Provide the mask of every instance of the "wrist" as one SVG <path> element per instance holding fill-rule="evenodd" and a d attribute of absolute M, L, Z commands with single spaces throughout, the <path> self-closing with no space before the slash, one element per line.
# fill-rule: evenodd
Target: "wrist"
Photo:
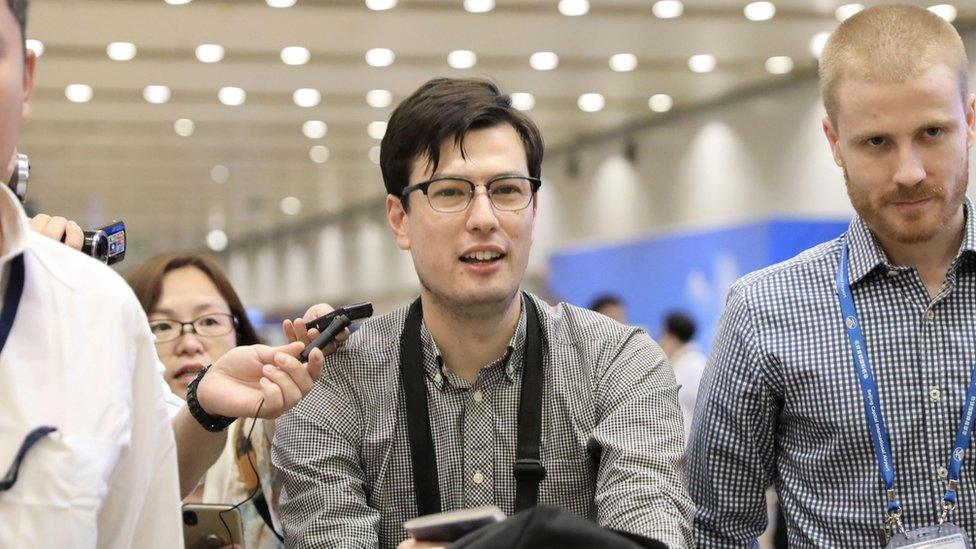
<path fill-rule="evenodd" d="M 205 410 L 200 403 L 197 396 L 197 389 L 200 382 L 212 366 L 208 366 L 198 373 L 196 377 L 190 382 L 187 388 L 187 407 L 192 417 L 206 430 L 210 432 L 220 432 L 227 428 L 236 418 L 227 417 L 219 415 L 212 415 Z"/>

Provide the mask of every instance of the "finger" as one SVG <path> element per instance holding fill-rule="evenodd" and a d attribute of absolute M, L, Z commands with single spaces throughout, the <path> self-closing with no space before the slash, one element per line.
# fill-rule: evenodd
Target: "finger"
<path fill-rule="evenodd" d="M 308 309 L 302 319 L 307 323 L 308 323 L 335 310 L 330 304 L 323 303 L 321 304 L 317 304 Z"/>
<path fill-rule="evenodd" d="M 278 386 L 283 396 L 283 411 L 295 405 L 302 398 L 303 394 L 301 390 L 289 376 L 282 369 L 270 364 L 266 364 L 263 368 L 263 372 L 266 378 L 271 380 L 274 384 Z"/>
<path fill-rule="evenodd" d="M 68 221 L 65 230 L 65 244 L 76 250 L 81 250 L 84 243 L 84 233 L 81 227 L 73 221 Z"/>
<path fill-rule="evenodd" d="M 31 229 L 37 232 L 41 232 L 51 218 L 48 214 L 39 213 L 29 220 L 29 225 Z"/>
<path fill-rule="evenodd" d="M 293 323 L 297 339 L 307 345 L 311 340 L 307 330 L 306 324 L 303 319 L 295 319 Z"/>
<path fill-rule="evenodd" d="M 293 342 L 297 341 L 297 337 L 295 331 L 292 321 L 286 318 L 283 322 L 283 331 L 288 342 Z"/>
<path fill-rule="evenodd" d="M 348 329 L 345 329 L 336 336 L 335 341 L 342 342 L 346 341 L 349 337 L 350 334 Z"/>
<path fill-rule="evenodd" d="M 266 377 L 262 377 L 259 381 L 264 399 L 264 403 L 261 408 L 260 413 L 260 417 L 264 419 L 273 419 L 279 417 L 284 410 L 284 398 L 280 387 Z"/>
<path fill-rule="evenodd" d="M 283 371 L 294 383 L 298 388 L 302 396 L 306 395 L 312 388 L 314 381 L 303 364 L 293 357 L 283 353 L 278 353 L 275 357 L 275 363 L 281 371 Z"/>
<path fill-rule="evenodd" d="M 310 355 L 308 364 L 306 370 L 312 380 L 317 381 L 321 375 L 324 368 L 324 355 L 322 351 L 318 349 L 314 349 Z"/>
<path fill-rule="evenodd" d="M 67 221 L 64 217 L 56 216 L 50 219 L 46 225 L 41 231 L 41 233 L 48 237 L 58 241 L 65 235 L 65 230 Z"/>

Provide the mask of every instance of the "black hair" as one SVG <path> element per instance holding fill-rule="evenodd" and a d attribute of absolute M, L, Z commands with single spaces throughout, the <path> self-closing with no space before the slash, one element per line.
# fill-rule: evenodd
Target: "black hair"
<path fill-rule="evenodd" d="M 8 6 L 11 12 L 17 21 L 21 32 L 21 38 L 26 40 L 26 34 L 27 16 L 29 0 L 7 0 Z"/>
<path fill-rule="evenodd" d="M 674 336 L 683 343 L 689 342 L 695 335 L 697 328 L 693 319 L 688 315 L 682 312 L 675 311 L 667 314 L 664 322 L 666 331 Z"/>
<path fill-rule="evenodd" d="M 601 294 L 594 299 L 590 304 L 588 308 L 594 311 L 600 311 L 606 307 L 616 305 L 623 305 L 623 300 L 616 295 L 608 294 Z"/>

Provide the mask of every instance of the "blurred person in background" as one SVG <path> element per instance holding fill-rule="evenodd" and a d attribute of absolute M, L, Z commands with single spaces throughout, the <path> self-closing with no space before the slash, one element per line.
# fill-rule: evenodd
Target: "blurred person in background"
<path fill-rule="evenodd" d="M 686 444 L 690 437 L 691 426 L 699 390 L 699 384 L 704 371 L 707 359 L 693 339 L 697 330 L 694 320 L 687 314 L 677 311 L 673 311 L 666 314 L 659 339 L 659 343 L 667 356 L 675 373 L 676 380 L 679 386 L 679 402 L 683 413 L 685 438 Z"/>
<path fill-rule="evenodd" d="M 628 324 L 628 318 L 626 306 L 622 299 L 615 295 L 609 294 L 603 294 L 594 299 L 591 303 L 588 308 L 611 318 L 622 324 Z"/>

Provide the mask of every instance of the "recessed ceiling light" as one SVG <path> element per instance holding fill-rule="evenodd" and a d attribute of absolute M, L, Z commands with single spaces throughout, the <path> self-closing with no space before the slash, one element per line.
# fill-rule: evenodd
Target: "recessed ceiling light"
<path fill-rule="evenodd" d="M 527 111 L 533 109 L 535 105 L 535 98 L 531 93 L 523 92 L 517 92 L 510 95 L 512 106 L 518 110 L 523 111 Z"/>
<path fill-rule="evenodd" d="M 831 33 L 828 31 L 823 31 L 815 34 L 812 38 L 809 46 L 811 54 L 818 59 L 819 59 Z"/>
<path fill-rule="evenodd" d="M 211 177 L 214 182 L 222 184 L 228 182 L 230 174 L 229 170 L 226 166 L 217 164 L 211 170 Z"/>
<path fill-rule="evenodd" d="M 597 112 L 603 109 L 605 105 L 605 99 L 600 93 L 586 93 L 579 96 L 577 103 L 580 110 L 589 113 Z"/>
<path fill-rule="evenodd" d="M 381 146 L 372 146 L 368 152 L 368 156 L 371 162 L 378 165 L 380 163 L 381 153 Z"/>
<path fill-rule="evenodd" d="M 222 104 L 230 106 L 241 106 L 246 100 L 246 92 L 242 89 L 238 87 L 222 87 L 218 93 L 218 99 Z"/>
<path fill-rule="evenodd" d="M 669 111 L 673 106 L 673 100 L 671 96 L 666 94 L 653 94 L 648 101 L 648 106 L 653 112 L 662 113 Z"/>
<path fill-rule="evenodd" d="M 309 152 L 309 156 L 312 161 L 320 164 L 324 163 L 328 160 L 330 156 L 330 152 L 328 148 L 322 145 L 315 145 L 310 148 Z"/>
<path fill-rule="evenodd" d="M 716 60 L 714 56 L 709 54 L 699 54 L 691 57 L 688 62 L 689 69 L 696 73 L 704 73 L 711 72 L 716 67 Z"/>
<path fill-rule="evenodd" d="M 449 53 L 447 59 L 448 63 L 452 68 L 459 69 L 468 69 L 474 67 L 477 62 L 477 57 L 475 53 L 469 50 L 456 50 Z"/>
<path fill-rule="evenodd" d="M 385 108 L 391 105 L 393 100 L 392 92 L 382 89 L 376 89 L 374 90 L 370 90 L 366 95 L 366 101 L 369 106 L 376 108 Z"/>
<path fill-rule="evenodd" d="M 619 53 L 610 57 L 609 61 L 609 65 L 612 70 L 618 72 L 629 72 L 635 70 L 638 64 L 638 60 L 635 54 L 627 53 Z"/>
<path fill-rule="evenodd" d="M 309 88 L 302 88 L 297 90 L 293 94 L 293 99 L 295 104 L 300 107 L 308 108 L 317 106 L 321 101 L 321 94 L 318 90 Z"/>
<path fill-rule="evenodd" d="M 183 5 L 187 4 L 191 2 L 191 0 L 165 0 L 166 3 L 172 5 Z"/>
<path fill-rule="evenodd" d="M 185 118 L 181 118 L 176 120 L 174 124 L 174 130 L 179 136 L 184 137 L 189 137 L 194 133 L 195 129 L 195 125 L 193 121 Z"/>
<path fill-rule="evenodd" d="M 267 5 L 274 8 L 288 8 L 294 6 L 297 0 L 266 0 Z"/>
<path fill-rule="evenodd" d="M 465 10 L 471 13 L 484 13 L 489 12 L 495 8 L 495 0 L 464 0 L 463 5 Z"/>
<path fill-rule="evenodd" d="M 143 92 L 143 96 L 146 101 L 153 104 L 162 104 L 168 102 L 171 97 L 171 92 L 170 88 L 164 85 L 149 85 L 144 88 Z"/>
<path fill-rule="evenodd" d="M 322 139 L 327 133 L 327 126 L 325 122 L 318 120 L 310 120 L 303 122 L 302 131 L 305 136 L 310 139 Z"/>
<path fill-rule="evenodd" d="M 590 8 L 589 0 L 560 0 L 558 6 L 559 12 L 567 16 L 581 16 L 587 14 Z"/>
<path fill-rule="evenodd" d="M 837 20 L 842 22 L 848 18 L 863 10 L 866 6 L 856 3 L 840 5 L 835 11 L 835 16 Z"/>
<path fill-rule="evenodd" d="M 533 69 L 541 71 L 553 70 L 559 65 L 559 58 L 557 54 L 553 52 L 543 51 L 534 53 L 530 57 L 530 65 Z"/>
<path fill-rule="evenodd" d="M 956 19 L 957 15 L 957 10 L 953 5 L 947 4 L 939 4 L 928 7 L 928 10 L 950 23 Z"/>
<path fill-rule="evenodd" d="M 771 2 L 767 1 L 758 1 L 749 3 L 744 7 L 744 16 L 751 21 L 764 21 L 772 19 L 775 15 L 776 9 L 775 5 Z"/>
<path fill-rule="evenodd" d="M 297 197 L 290 196 L 283 198 L 280 202 L 280 208 L 283 213 L 291 216 L 296 215 L 300 212 L 302 205 L 300 200 Z"/>
<path fill-rule="evenodd" d="M 282 49 L 280 55 L 281 59 L 286 65 L 297 66 L 306 64 L 310 59 L 310 52 L 307 48 L 299 46 L 289 46 Z"/>
<path fill-rule="evenodd" d="M 785 56 L 775 56 L 767 59 L 765 65 L 767 72 L 778 75 L 787 74 L 793 70 L 794 64 L 792 58 Z"/>
<path fill-rule="evenodd" d="M 214 44 L 204 44 L 197 46 L 195 51 L 195 55 L 200 62 L 209 63 L 215 63 L 220 61 L 224 58 L 225 52 L 224 48 L 222 46 Z"/>
<path fill-rule="evenodd" d="M 93 96 L 93 90 L 91 86 L 84 84 L 70 84 L 65 89 L 65 95 L 68 100 L 77 103 L 84 103 L 90 101 Z"/>
<path fill-rule="evenodd" d="M 391 9 L 397 5 L 397 0 L 365 0 L 366 7 L 371 10 L 380 11 L 387 10 Z"/>
<path fill-rule="evenodd" d="M 106 51 L 109 58 L 118 61 L 127 61 L 132 59 L 136 56 L 137 50 L 136 46 L 132 43 L 128 42 L 112 42 L 107 47 Z"/>
<path fill-rule="evenodd" d="M 213 229 L 207 234 L 206 241 L 208 246 L 212 251 L 219 252 L 225 250 L 228 244 L 228 238 L 225 232 L 219 229 Z"/>
<path fill-rule="evenodd" d="M 32 39 L 27 39 L 25 42 L 25 48 L 34 52 L 36 57 L 41 57 L 44 52 L 44 44 L 40 40 Z"/>
<path fill-rule="evenodd" d="M 385 67 L 391 65 L 395 60 L 395 55 L 392 50 L 385 48 L 374 48 L 366 51 L 365 58 L 368 65 L 375 67 Z"/>
<path fill-rule="evenodd" d="M 652 12 L 656 17 L 663 19 L 668 19 L 680 17 L 683 13 L 684 8 L 683 3 L 679 0 L 660 0 L 653 5 Z"/>
<path fill-rule="evenodd" d="M 387 123 L 383 121 L 373 121 L 368 124 L 367 129 L 367 133 L 371 138 L 375 139 L 380 140 L 384 137 L 387 127 Z"/>

